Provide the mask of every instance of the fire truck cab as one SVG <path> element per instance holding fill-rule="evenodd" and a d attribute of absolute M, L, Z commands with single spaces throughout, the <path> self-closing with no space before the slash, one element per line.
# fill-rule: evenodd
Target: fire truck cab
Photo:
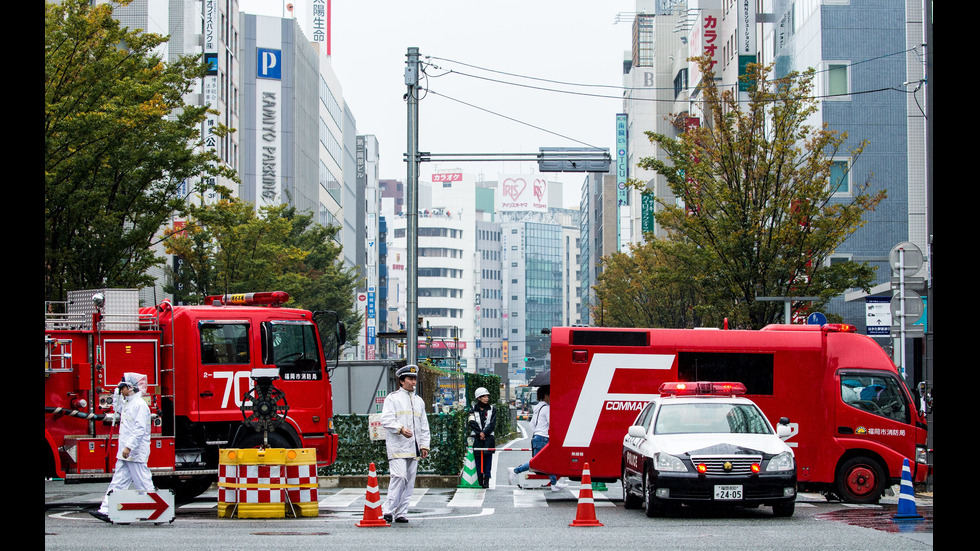
<path fill-rule="evenodd" d="M 876 503 L 889 485 L 901 482 L 903 459 L 909 458 L 914 481 L 923 482 L 931 469 L 926 460 L 926 421 L 890 358 L 873 339 L 855 333 L 850 325 L 773 325 L 754 331 L 556 327 L 551 330 L 551 418 L 549 443 L 529 461 L 535 471 L 578 479 L 587 461 L 593 481 L 616 481 L 623 473 L 622 442 L 637 414 L 656 396 L 662 383 L 674 381 L 739 381 L 747 387 L 745 397 L 758 405 L 774 427 L 783 416 L 789 419 L 790 435 L 782 437 L 795 453 L 799 489 L 822 491 L 853 503 Z"/>
<path fill-rule="evenodd" d="M 174 489 L 178 499 L 199 495 L 216 479 L 219 447 L 249 448 L 268 443 L 269 447 L 316 448 L 318 466 L 330 465 L 337 457 L 337 436 L 332 429 L 332 397 L 326 362 L 313 312 L 281 306 L 290 297 L 284 292 L 256 293 L 210 297 L 202 306 L 174 306 L 167 300 L 155 307 L 138 307 L 138 290 L 71 291 L 67 305 L 46 308 L 45 349 L 45 441 L 49 454 L 48 472 L 70 483 L 111 477 L 115 463 L 118 428 L 110 420 L 113 389 L 126 371 L 147 376 L 148 389 L 144 396 L 150 406 L 153 422 L 149 463 L 157 487 Z M 280 419 L 274 432 L 263 433 L 244 422 L 253 412 L 255 380 L 260 375 L 272 378 L 278 400 L 272 413 Z"/>

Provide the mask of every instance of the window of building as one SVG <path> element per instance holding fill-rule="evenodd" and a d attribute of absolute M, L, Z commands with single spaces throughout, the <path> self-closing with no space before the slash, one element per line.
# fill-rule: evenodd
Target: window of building
<path fill-rule="evenodd" d="M 833 191 L 833 195 L 843 197 L 851 195 L 849 160 L 834 160 L 831 164 L 831 169 L 830 173 L 829 186 Z"/>
<path fill-rule="evenodd" d="M 826 99 L 838 101 L 850 99 L 849 95 L 850 91 L 849 82 L 849 65 L 845 62 L 826 62 L 826 68 L 825 72 L 826 78 Z"/>

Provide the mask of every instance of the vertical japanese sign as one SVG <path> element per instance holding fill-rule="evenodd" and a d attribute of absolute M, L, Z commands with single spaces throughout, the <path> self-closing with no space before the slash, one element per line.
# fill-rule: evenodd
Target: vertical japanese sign
<path fill-rule="evenodd" d="M 710 61 L 710 68 L 714 69 L 721 56 L 720 46 L 721 40 L 720 34 L 721 18 L 720 10 L 705 9 L 700 11 L 696 22 L 691 31 L 691 36 L 689 41 L 691 45 L 690 49 L 692 56 L 707 56 Z M 690 70 L 692 86 L 696 87 L 700 84 L 702 77 L 698 64 L 692 64 Z M 716 79 L 720 78 L 716 73 Z"/>
<path fill-rule="evenodd" d="M 616 165 L 617 201 L 618 208 L 617 213 L 618 228 L 617 235 L 617 250 L 622 250 L 623 238 L 623 232 L 628 229 L 628 196 L 626 188 L 628 176 L 628 159 L 627 155 L 628 139 L 628 115 L 621 113 L 616 115 Z M 623 224 L 625 215 L 627 223 Z"/>
<path fill-rule="evenodd" d="M 736 47 L 738 58 L 738 72 L 739 76 L 747 73 L 747 63 L 755 63 L 757 59 L 756 22 L 756 0 L 739 0 L 739 7 L 737 15 L 737 43 Z M 739 79 L 739 91 L 748 91 L 750 84 Z"/>
<path fill-rule="evenodd" d="M 202 82 L 203 101 L 205 105 L 209 105 L 212 109 L 217 109 L 219 96 L 218 84 L 219 80 L 218 51 L 218 32 L 219 8 L 217 0 L 204 0 L 203 5 L 204 14 L 203 39 L 203 49 L 204 59 L 207 64 L 207 71 Z M 216 113 L 206 113 L 202 123 L 201 134 L 205 149 L 218 151 L 219 143 L 214 131 L 219 121 Z M 212 203 L 217 201 L 217 193 L 210 189 L 201 200 L 206 203 Z"/>
<path fill-rule="evenodd" d="M 312 42 L 325 43 L 326 47 L 326 55 L 331 55 L 331 24 L 330 20 L 331 6 L 331 0 L 308 0 L 311 4 L 311 30 Z"/>

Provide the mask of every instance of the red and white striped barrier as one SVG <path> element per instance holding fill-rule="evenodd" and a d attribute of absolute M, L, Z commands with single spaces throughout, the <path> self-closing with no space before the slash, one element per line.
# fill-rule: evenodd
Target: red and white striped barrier
<path fill-rule="evenodd" d="M 218 475 L 218 517 L 261 518 L 283 518 L 288 514 L 294 516 L 318 516 L 318 484 L 314 449 L 286 449 L 268 448 L 264 449 L 222 449 Z"/>

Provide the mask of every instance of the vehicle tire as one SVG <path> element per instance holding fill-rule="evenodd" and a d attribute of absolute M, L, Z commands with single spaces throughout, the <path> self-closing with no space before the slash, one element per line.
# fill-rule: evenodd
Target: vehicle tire
<path fill-rule="evenodd" d="M 793 516 L 795 509 L 795 500 L 791 501 L 781 502 L 773 505 L 772 507 L 773 517 L 789 517 Z"/>
<path fill-rule="evenodd" d="M 877 461 L 864 456 L 859 456 L 848 459 L 839 467 L 836 478 L 836 492 L 844 502 L 859 504 L 877 504 L 882 495 L 887 482 L 887 476 L 884 470 Z"/>
<path fill-rule="evenodd" d="M 174 499 L 176 503 L 185 503 L 190 501 L 207 491 L 216 479 L 214 476 L 205 475 L 203 476 L 195 476 L 187 479 L 169 478 L 165 478 L 154 481 L 154 485 L 159 489 L 168 489 L 172 491 L 174 495 Z"/>
<path fill-rule="evenodd" d="M 262 432 L 250 431 L 245 433 L 236 440 L 234 447 L 245 449 L 259 447 L 263 445 L 263 436 Z M 268 448 L 292 448 L 296 446 L 284 435 L 277 432 L 272 432 L 268 434 Z"/>
<path fill-rule="evenodd" d="M 637 509 L 641 507 L 643 503 L 642 498 L 636 496 L 629 492 L 625 469 L 624 469 L 621 477 L 624 509 Z"/>
<path fill-rule="evenodd" d="M 666 508 L 662 501 L 656 497 L 656 487 L 648 470 L 643 478 L 643 506 L 646 516 L 652 518 L 664 515 Z"/>

